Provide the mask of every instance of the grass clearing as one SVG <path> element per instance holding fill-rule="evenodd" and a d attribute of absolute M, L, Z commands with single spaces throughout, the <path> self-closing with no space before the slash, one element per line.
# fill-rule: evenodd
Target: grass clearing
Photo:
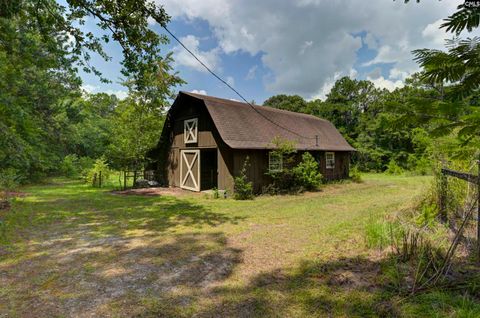
<path fill-rule="evenodd" d="M 382 284 L 388 277 L 388 270 L 379 252 L 368 249 L 365 234 L 371 219 L 380 219 L 405 207 L 428 186 L 429 177 L 408 177 L 377 175 L 366 175 L 362 184 L 349 183 L 327 185 L 322 192 L 294 196 L 260 197 L 253 201 L 215 200 L 192 194 L 178 197 L 127 196 L 113 195 L 107 190 L 94 189 L 74 181 L 58 180 L 50 183 L 21 189 L 29 195 L 16 199 L 11 210 L 0 212 L 4 224 L 0 237 L 0 316 L 25 317 L 102 316 L 109 317 L 188 317 L 194 315 L 201 317 L 289 316 L 294 317 L 333 315 L 343 317 L 392 316 L 469 316 L 480 313 L 479 305 L 473 300 L 437 293 L 398 303 L 393 293 Z"/>

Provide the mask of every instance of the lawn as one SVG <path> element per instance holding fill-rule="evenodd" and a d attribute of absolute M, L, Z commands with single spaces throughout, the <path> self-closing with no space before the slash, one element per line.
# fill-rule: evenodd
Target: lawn
<path fill-rule="evenodd" d="M 0 226 L 0 317 L 182 317 L 319 316 L 361 317 L 368 316 L 415 316 L 419 314 L 435 316 L 474 316 L 480 313 L 478 305 L 459 296 L 437 293 L 426 294 L 413 299 L 402 300 L 383 284 L 386 276 L 382 252 L 367 249 L 365 241 L 365 226 L 370 222 L 395 213 L 408 206 L 429 185 L 430 177 L 397 177 L 381 175 L 366 175 L 364 184 L 344 183 L 327 185 L 321 192 L 293 196 L 259 197 L 252 201 L 216 200 L 197 194 L 175 196 L 126 196 L 113 194 L 107 189 L 94 189 L 75 181 L 61 180 L 22 189 L 28 195 L 16 199 L 11 210 L 0 212 L 3 222 Z"/>

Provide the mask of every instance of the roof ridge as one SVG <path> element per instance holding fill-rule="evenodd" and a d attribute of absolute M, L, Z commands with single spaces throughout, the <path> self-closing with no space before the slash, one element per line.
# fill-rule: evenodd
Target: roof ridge
<path fill-rule="evenodd" d="M 211 96 L 181 91 L 170 111 L 174 108 L 182 97 L 196 104 L 204 104 L 221 138 L 226 145 L 235 149 L 266 149 L 267 145 L 276 137 L 294 141 L 297 149 L 351 151 L 356 151 L 345 139 L 332 123 L 327 120 L 311 115 L 284 110 L 266 106 L 253 106 L 243 102 L 230 100 Z"/>
<path fill-rule="evenodd" d="M 183 91 L 179 91 L 181 93 L 195 97 L 203 100 L 206 99 L 216 100 L 221 102 L 230 103 L 236 103 L 242 106 L 250 107 L 254 107 L 259 110 L 264 110 L 277 112 L 290 114 L 294 116 L 303 116 L 307 117 L 326 122 L 330 122 L 323 118 L 315 116 L 315 115 L 298 112 L 275 108 L 276 107 L 258 105 L 254 104 L 249 104 L 244 102 L 231 99 L 222 98 L 214 96 L 200 94 L 189 92 Z"/>

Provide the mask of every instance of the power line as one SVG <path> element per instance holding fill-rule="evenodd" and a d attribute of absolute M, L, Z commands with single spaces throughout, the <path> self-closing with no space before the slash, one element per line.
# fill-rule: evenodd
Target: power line
<path fill-rule="evenodd" d="M 227 82 L 224 80 L 213 71 L 204 63 L 187 47 L 164 25 L 162 24 L 160 25 L 166 30 L 169 35 L 173 38 L 191 55 L 212 75 L 224 84 L 234 92 L 247 104 L 256 112 L 270 122 L 279 127 L 293 134 L 305 139 L 316 139 L 316 137 L 307 137 L 297 133 L 294 131 L 275 122 L 263 114 L 253 105 L 241 94 Z"/>
<path fill-rule="evenodd" d="M 318 136 L 312 137 L 307 137 L 297 133 L 287 127 L 281 125 L 272 120 L 263 114 L 253 105 L 239 92 L 219 76 L 213 71 L 204 63 L 187 47 L 163 24 L 161 25 L 168 33 L 174 39 L 191 55 L 212 75 L 224 84 L 236 94 L 248 105 L 256 112 L 264 118 L 273 124 L 295 135 L 305 139 L 316 139 L 318 143 Z M 446 117 L 439 116 L 411 111 L 407 112 L 417 116 L 423 116 L 429 118 L 445 119 L 452 120 Z M 408 115 L 405 113 L 393 113 L 399 115 Z"/>

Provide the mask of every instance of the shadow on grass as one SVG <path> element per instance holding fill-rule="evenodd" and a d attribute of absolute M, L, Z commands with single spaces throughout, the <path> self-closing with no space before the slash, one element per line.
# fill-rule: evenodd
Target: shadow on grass
<path fill-rule="evenodd" d="M 104 191 L 80 187 L 76 184 L 61 187 L 55 186 L 46 187 L 30 195 L 25 199 L 15 203 L 15 213 L 6 214 L 4 222 L 10 224 L 10 230 L 18 228 L 26 238 L 31 232 L 38 234 L 38 227 L 49 231 L 44 235 L 49 236 L 51 231 L 72 233 L 72 227 L 95 236 L 125 235 L 132 231 L 140 231 L 149 232 L 153 235 L 168 231 L 180 226 L 192 228 L 215 227 L 227 223 L 235 224 L 244 217 L 233 217 L 227 213 L 215 212 L 203 205 L 197 203 L 191 198 L 131 196 L 116 196 Z"/>
<path fill-rule="evenodd" d="M 226 247 L 226 239 L 222 233 L 199 234 L 194 232 L 163 237 L 154 238 L 136 237 L 131 238 L 111 237 L 99 239 L 89 239 L 79 236 L 67 240 L 63 237 L 52 236 L 49 240 L 31 245 L 28 257 L 21 258 L 7 265 L 0 265 L 0 301 L 0 316 L 43 317 L 66 316 L 70 317 L 89 316 L 116 316 L 129 317 L 142 314 L 144 306 L 143 299 L 162 299 L 172 306 L 185 307 L 206 293 L 207 288 L 228 278 L 237 264 L 241 261 L 241 250 Z"/>
<path fill-rule="evenodd" d="M 209 296 L 212 300 L 210 305 L 195 311 L 195 317 L 441 317 L 445 316 L 466 317 L 480 317 L 480 305 L 475 297 L 461 292 L 450 292 L 434 291 L 409 298 L 397 294 L 393 285 L 389 284 L 390 264 L 385 260 L 370 260 L 366 258 L 355 257 L 323 262 L 305 262 L 295 269 L 280 269 L 255 276 L 243 286 L 234 286 L 224 285 L 213 289 Z M 158 302 L 144 308 L 138 317 L 188 317 L 191 313 L 178 306 L 179 301 L 173 301 L 171 306 Z"/>

